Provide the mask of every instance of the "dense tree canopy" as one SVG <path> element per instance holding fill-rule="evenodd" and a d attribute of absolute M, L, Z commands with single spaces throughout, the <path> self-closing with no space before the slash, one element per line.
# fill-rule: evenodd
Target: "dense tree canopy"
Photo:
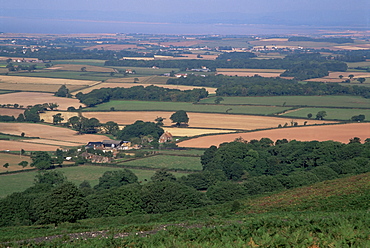
<path fill-rule="evenodd" d="M 151 136 L 156 140 L 158 140 L 160 136 L 164 133 L 164 130 L 154 122 L 146 122 L 139 120 L 133 124 L 125 126 L 122 130 L 118 131 L 116 135 L 118 139 L 125 140 L 127 141 L 132 139 L 133 138 L 140 138 L 144 136 Z"/>

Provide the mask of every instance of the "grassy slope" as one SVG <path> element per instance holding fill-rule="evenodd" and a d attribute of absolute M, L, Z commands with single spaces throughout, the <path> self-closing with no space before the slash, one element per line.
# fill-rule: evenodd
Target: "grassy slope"
<path fill-rule="evenodd" d="M 290 117 L 296 117 L 307 118 L 307 114 L 312 113 L 314 119 L 315 117 L 317 112 L 322 111 L 326 111 L 327 115 L 325 118 L 327 120 L 350 120 L 352 116 L 357 115 L 361 115 L 359 114 L 365 115 L 365 120 L 369 120 L 370 118 L 370 109 L 348 109 L 328 108 L 304 108 L 281 115 L 283 116 Z"/>
<path fill-rule="evenodd" d="M 243 205 L 235 212 L 231 203 L 154 215 L 140 215 L 82 220 L 75 224 L 66 223 L 61 225 L 56 229 L 53 225 L 22 227 L 8 227 L 0 228 L 2 235 L 0 241 L 17 240 L 59 234 L 72 233 L 93 230 L 110 230 L 114 233 L 121 232 L 137 232 L 155 229 L 162 223 L 182 223 L 186 226 L 194 226 L 189 229 L 178 226 L 165 228 L 161 227 L 161 231 L 144 238 L 134 235 L 124 239 L 93 239 L 85 241 L 73 241 L 73 243 L 63 243 L 66 237 L 60 239 L 53 244 L 57 246 L 70 247 L 91 247 L 95 246 L 114 247 L 128 245 L 134 247 L 146 247 L 157 243 L 156 247 L 169 247 L 170 243 L 176 247 L 220 247 L 221 242 L 226 247 L 254 247 L 258 244 L 262 247 L 288 247 L 315 247 L 369 247 L 369 211 L 370 173 L 318 183 L 311 186 L 288 190 L 276 194 L 240 201 Z M 310 246 L 315 244 L 322 244 L 319 246 Z"/>

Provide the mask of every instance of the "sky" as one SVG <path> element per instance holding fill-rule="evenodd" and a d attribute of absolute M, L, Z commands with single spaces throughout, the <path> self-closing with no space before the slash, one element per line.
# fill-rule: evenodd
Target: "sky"
<path fill-rule="evenodd" d="M 365 29 L 370 27 L 370 0 L 282 0 L 278 1 L 270 0 L 145 0 L 36 0 L 23 0 L 9 1 L 1 0 L 0 19 L 0 32 L 55 33 L 111 32 L 116 33 L 175 33 L 203 33 L 238 34 L 249 31 L 254 32 L 278 32 L 288 29 L 296 30 L 323 27 L 360 28 Z"/>

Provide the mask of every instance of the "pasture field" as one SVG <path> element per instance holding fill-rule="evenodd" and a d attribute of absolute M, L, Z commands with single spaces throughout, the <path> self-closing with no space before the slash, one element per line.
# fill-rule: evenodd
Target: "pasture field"
<path fill-rule="evenodd" d="M 178 156 L 160 155 L 154 156 L 121 163 L 119 165 L 128 166 L 142 167 L 160 169 L 165 168 L 175 170 L 177 169 L 182 170 L 188 170 L 195 171 L 203 169 L 199 157 L 184 157 Z"/>
<path fill-rule="evenodd" d="M 4 90 L 0 90 L 0 94 L 6 94 L 14 92 L 12 91 Z"/>
<path fill-rule="evenodd" d="M 174 136 L 189 137 L 207 134 L 227 133 L 231 133 L 236 131 L 233 130 L 223 130 L 207 129 L 201 128 L 203 129 L 191 128 L 177 128 L 163 127 L 164 130 L 169 132 Z"/>
<path fill-rule="evenodd" d="M 91 72 L 63 71 L 59 71 L 43 69 L 35 72 L 29 73 L 19 72 L 21 73 L 12 73 L 13 76 L 22 76 L 32 78 L 37 78 L 42 77 L 40 78 L 61 79 L 68 79 L 72 80 L 89 81 L 99 81 L 106 80 L 113 77 L 107 72 Z"/>
<path fill-rule="evenodd" d="M 370 100 L 362 97 L 352 96 L 271 96 L 265 97 L 223 97 L 224 101 L 221 102 L 222 105 L 233 105 L 231 104 L 240 105 L 246 104 L 251 105 L 255 105 L 288 106 L 313 106 L 318 107 L 322 106 L 329 107 L 337 107 L 360 108 L 370 108 Z M 209 103 L 214 104 L 215 97 L 211 97 L 206 99 L 201 100 L 200 103 Z"/>
<path fill-rule="evenodd" d="M 23 167 L 18 165 L 21 161 L 26 161 L 28 162 L 28 166 L 24 168 L 26 169 L 31 167 L 29 167 L 31 160 L 29 156 L 23 156 L 16 154 L 5 153 L 1 152 L 0 155 L 0 173 L 2 172 L 11 171 L 15 171 L 23 169 Z M 9 163 L 9 166 L 10 167 L 6 168 L 2 166 L 6 163 Z"/>
<path fill-rule="evenodd" d="M 55 78 L 32 77 L 31 75 L 38 74 L 36 73 L 26 73 L 28 74 L 23 74 L 19 76 L 10 76 L 0 75 L 0 82 L 2 83 L 19 84 L 39 84 L 44 85 L 42 84 L 51 85 L 58 85 L 59 87 L 62 85 L 70 85 L 83 86 L 87 86 L 92 85 L 96 83 L 95 81 L 87 80 L 74 80 L 68 79 L 70 80 Z M 22 89 L 18 89 L 16 90 L 20 90 Z"/>
<path fill-rule="evenodd" d="M 97 84 L 91 87 L 86 88 L 81 90 L 74 91 L 73 93 L 76 94 L 79 92 L 81 92 L 85 94 L 90 92 L 95 89 L 106 88 L 116 88 L 114 87 L 130 88 L 136 86 L 142 86 L 146 87 L 150 85 L 171 89 L 176 89 L 184 91 L 185 90 L 191 90 L 195 88 L 205 88 L 209 93 L 210 94 L 215 94 L 217 89 L 218 88 L 192 86 L 174 85 L 159 84 L 151 83 L 150 84 L 150 79 L 149 77 L 146 81 L 147 77 L 142 80 L 142 78 L 137 78 L 140 80 L 139 83 L 132 83 L 133 79 L 126 78 L 128 82 L 127 83 L 123 82 L 115 82 L 109 81 L 102 83 Z"/>
<path fill-rule="evenodd" d="M 349 68 L 364 67 L 370 67 L 370 61 L 365 61 L 361 62 L 346 62 Z"/>
<path fill-rule="evenodd" d="M 1 83 L 0 81 L 0 89 L 28 92 L 42 92 L 53 93 L 57 91 L 60 87 L 62 85 L 50 84 L 22 84 L 16 83 L 18 84 L 8 83 Z M 66 85 L 69 90 L 74 91 L 81 89 L 85 86 L 70 85 Z"/>
<path fill-rule="evenodd" d="M 59 105 L 58 109 L 62 110 L 66 110 L 69 106 L 73 106 L 78 109 L 80 105 L 85 106 L 81 103 L 79 103 L 79 100 L 71 98 L 57 97 L 52 94 L 48 93 L 30 92 L 15 92 L 17 93 L 13 93 L 2 95 L 0 99 L 0 104 L 14 104 L 16 103 L 25 107 L 29 105 L 41 104 L 46 103 L 56 103 Z"/>
<path fill-rule="evenodd" d="M 121 170 L 123 168 L 116 168 L 112 167 L 100 166 L 83 165 L 81 166 L 74 166 L 72 167 L 58 168 L 54 170 L 61 171 L 67 178 L 67 180 L 72 182 L 78 185 L 85 180 L 89 182 L 92 187 L 98 184 L 98 180 L 106 171 Z M 0 192 L 0 198 L 4 197 L 12 193 L 17 192 L 23 191 L 34 184 L 34 179 L 38 172 L 34 171 L 29 171 L 31 172 L 26 172 L 14 174 L 0 175 L 0 188 L 2 189 Z M 155 170 L 129 169 L 133 172 L 138 176 L 138 180 L 145 183 L 145 178 L 148 182 L 155 172 Z M 185 172 L 170 172 L 177 177 L 180 177 L 188 174 Z"/>
<path fill-rule="evenodd" d="M 88 72 L 115 72 L 114 69 L 105 67 L 89 65 L 77 64 L 56 64 L 51 67 L 47 68 L 47 70 L 58 70 L 73 71 L 82 72 L 81 68 L 85 67 L 85 71 Z"/>
<path fill-rule="evenodd" d="M 55 64 L 76 64 L 83 65 L 100 66 L 104 66 L 105 60 L 89 59 L 77 59 L 73 60 L 53 60 L 52 62 Z"/>
<path fill-rule="evenodd" d="M 352 74 L 355 77 L 350 81 L 353 82 L 357 82 L 357 80 L 356 79 L 361 77 L 366 78 L 370 78 L 370 72 L 362 71 L 348 71 L 344 72 L 330 72 L 329 75 L 321 78 L 314 78 L 306 80 L 304 81 L 310 81 L 333 82 L 341 82 L 349 78 L 348 76 Z M 341 80 L 339 77 L 341 74 L 343 77 Z M 364 82 L 369 84 L 369 80 L 368 80 Z"/>
<path fill-rule="evenodd" d="M 221 74 L 229 76 L 253 76 L 257 74 L 260 76 L 265 77 L 279 77 L 281 73 L 282 73 L 286 70 L 270 69 L 226 69 L 220 68 L 218 69 L 217 70 L 217 74 Z"/>
<path fill-rule="evenodd" d="M 216 113 L 225 113 L 227 112 L 233 114 L 252 114 L 269 115 L 281 112 L 291 108 L 286 107 L 262 106 L 232 106 L 232 109 L 230 106 L 216 105 L 211 105 L 195 104 L 183 102 L 167 102 L 145 101 L 125 101 L 115 100 L 106 103 L 100 104 L 97 106 L 85 109 L 85 111 L 106 111 L 113 107 L 117 110 L 132 111 L 172 111 L 183 110 L 191 112 Z"/>
<path fill-rule="evenodd" d="M 361 115 L 359 114 L 365 115 L 366 119 L 364 120 L 370 120 L 370 109 L 350 109 L 328 108 L 302 108 L 294 111 L 290 111 L 284 114 L 281 115 L 283 116 L 290 117 L 295 118 L 293 117 L 298 117 L 307 118 L 307 114 L 312 113 L 313 117 L 311 118 L 315 118 L 317 112 L 322 111 L 326 111 L 327 115 L 324 119 L 331 120 L 350 120 L 352 116 L 357 115 Z"/>
<path fill-rule="evenodd" d="M 284 125 L 287 121 L 289 124 L 292 119 L 288 118 L 274 117 L 264 116 L 242 115 L 218 114 L 206 113 L 198 113 L 188 112 L 189 122 L 189 126 L 192 128 L 218 129 L 218 132 L 228 132 L 233 129 L 244 130 L 251 130 L 276 127 L 280 124 Z M 151 111 L 143 112 L 130 111 L 124 112 L 115 111 L 113 112 L 83 112 L 83 116 L 89 118 L 95 117 L 100 120 L 101 123 L 105 123 L 108 121 L 114 121 L 121 125 L 128 125 L 133 123 L 137 120 L 148 121 L 154 121 L 159 116 L 165 118 L 164 123 L 165 126 L 169 126 L 173 124 L 170 119 L 173 112 L 156 111 L 150 112 Z M 309 125 L 327 123 L 334 123 L 331 121 L 325 121 L 315 120 L 296 120 L 299 125 L 303 125 L 304 121 Z M 179 130 L 173 132 L 192 132 L 191 129 L 183 128 L 174 128 L 171 130 Z"/>
<path fill-rule="evenodd" d="M 368 138 L 370 138 L 370 123 L 353 123 L 351 124 L 331 125 L 313 126 L 282 128 L 260 131 L 245 133 L 230 134 L 207 136 L 195 138 L 178 143 L 179 148 L 180 147 L 207 148 L 213 145 L 217 146 L 225 142 L 231 142 L 238 138 L 242 138 L 247 141 L 254 139 L 260 140 L 262 138 L 269 138 L 274 141 L 281 139 L 304 141 L 324 141 L 331 140 L 344 143 L 348 143 L 351 138 L 358 137 L 363 141 Z"/>
<path fill-rule="evenodd" d="M 118 50 L 116 51 L 127 49 L 145 49 L 142 47 L 140 47 L 135 44 L 98 44 L 100 45 L 96 45 L 85 48 L 83 49 L 86 50 L 101 49 L 103 48 L 105 50 Z"/>
<path fill-rule="evenodd" d="M 170 77 L 162 76 L 152 75 L 150 76 L 145 76 L 135 77 L 139 79 L 140 80 L 136 83 L 149 84 L 166 84 L 166 83 L 169 78 Z M 109 79 L 104 82 L 109 83 L 131 83 L 134 81 L 135 75 L 133 75 L 129 77 L 119 78 L 115 78 Z"/>
<path fill-rule="evenodd" d="M 179 68 L 163 68 L 155 69 L 148 67 L 139 67 L 121 66 L 106 66 L 109 68 L 113 68 L 119 70 L 127 70 L 125 69 L 134 70 L 137 72 L 132 76 L 142 75 L 146 75 L 144 76 L 151 75 L 160 75 L 165 73 L 169 73 L 172 71 L 178 72 Z"/>
<path fill-rule="evenodd" d="M 89 134 L 78 135 L 75 131 L 71 129 L 47 125 L 43 124 L 25 123 L 0 123 L 0 129 L 2 133 L 8 134 L 19 135 L 23 132 L 25 133 L 25 137 L 38 137 L 41 139 L 51 140 L 51 143 L 57 145 L 57 141 L 61 141 L 62 143 L 67 142 L 75 143 L 77 147 L 79 145 L 84 145 L 91 141 L 101 141 L 105 139 L 109 139 L 108 137 L 103 135 Z M 27 149 L 22 148 L 26 151 Z"/>

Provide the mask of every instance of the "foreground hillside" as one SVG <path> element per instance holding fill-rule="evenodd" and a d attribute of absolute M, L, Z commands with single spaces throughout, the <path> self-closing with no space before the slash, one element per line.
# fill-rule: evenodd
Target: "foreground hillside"
<path fill-rule="evenodd" d="M 368 212 L 370 200 L 370 173 L 323 182 L 309 186 L 285 191 L 275 194 L 236 201 L 224 204 L 154 215 L 137 215 L 133 214 L 123 217 L 91 219 L 82 220 L 75 224 L 62 224 L 56 228 L 50 225 L 40 226 L 1 228 L 2 237 L 0 242 L 24 240 L 20 243 L 13 243 L 12 247 L 32 244 L 33 247 L 144 247 L 309 247 L 369 247 L 370 243 L 369 236 L 370 217 Z"/>

